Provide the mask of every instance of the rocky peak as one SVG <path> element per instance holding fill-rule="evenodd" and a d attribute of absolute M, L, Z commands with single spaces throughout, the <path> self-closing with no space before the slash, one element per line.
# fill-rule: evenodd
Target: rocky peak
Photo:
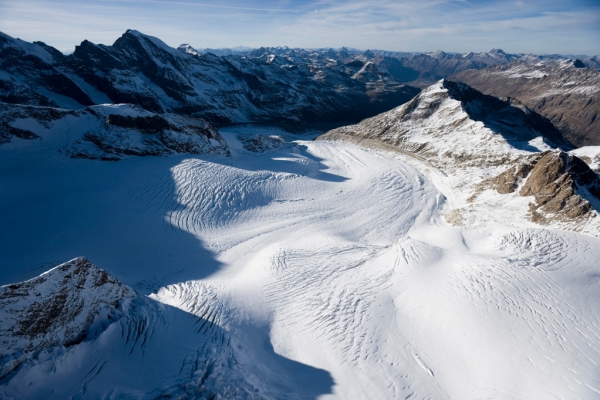
<path fill-rule="evenodd" d="M 97 268 L 84 257 L 79 257 L 60 265 L 33 279 L 23 282 L 0 287 L 0 353 L 4 355 L 31 351 L 37 348 L 60 345 L 67 346 L 80 342 L 85 339 L 87 329 L 98 314 L 116 308 L 123 299 L 135 297 L 133 289 L 123 285 L 103 270 Z"/>
<path fill-rule="evenodd" d="M 491 186 L 502 194 L 514 193 L 520 185 L 519 196 L 533 196 L 535 201 L 529 204 L 530 219 L 534 222 L 545 224 L 551 221 L 573 222 L 595 217 L 600 208 L 600 180 L 584 161 L 578 157 L 558 150 L 553 150 L 522 157 L 504 172 L 490 180 Z"/>
<path fill-rule="evenodd" d="M 406 104 L 355 125 L 343 127 L 330 131 L 322 137 L 336 139 L 349 136 L 377 141 L 392 145 L 426 158 L 428 162 L 443 170 L 449 169 L 490 168 L 501 166 L 525 154 L 556 146 L 570 147 L 557 130 L 546 120 L 535 113 L 509 99 L 500 99 L 485 95 L 464 84 L 443 80 L 425 89 Z"/>
<path fill-rule="evenodd" d="M 55 61 L 54 56 L 60 58 L 64 57 L 59 51 L 49 46 L 42 42 L 29 43 L 17 38 L 17 39 L 0 32 L 0 69 L 2 69 L 4 63 L 8 61 L 9 66 L 17 63 L 10 58 L 29 58 L 29 64 L 43 63 L 44 64 L 50 64 Z M 33 57 L 35 61 L 31 60 Z"/>
<path fill-rule="evenodd" d="M 443 87 L 447 89 L 449 97 L 461 102 L 465 111 L 473 120 L 480 121 L 494 131 L 501 134 L 509 141 L 515 143 L 527 142 L 541 135 L 552 147 L 559 147 L 569 151 L 574 146 L 567 141 L 557 129 L 545 118 L 531 110 L 517 100 L 509 97 L 502 99 L 484 94 L 463 83 L 443 80 Z"/>
<path fill-rule="evenodd" d="M 505 58 L 506 57 L 506 53 L 501 49 L 493 49 L 488 53 L 491 55 L 495 57 L 501 58 Z"/>
<path fill-rule="evenodd" d="M 580 158 L 560 151 L 553 151 L 545 154 L 536 162 L 530 174 L 519 192 L 520 196 L 534 196 L 536 203 L 531 203 L 530 208 L 534 222 L 544 222 L 550 218 L 564 218 L 568 219 L 585 218 L 589 216 L 595 216 L 594 210 L 600 202 L 600 179 Z"/>
<path fill-rule="evenodd" d="M 431 54 L 432 57 L 437 58 L 445 58 L 447 55 L 448 54 L 441 50 L 438 50 Z"/>
<path fill-rule="evenodd" d="M 184 53 L 194 55 L 200 55 L 200 53 L 190 45 L 188 44 L 181 44 L 178 48 L 178 50 Z"/>

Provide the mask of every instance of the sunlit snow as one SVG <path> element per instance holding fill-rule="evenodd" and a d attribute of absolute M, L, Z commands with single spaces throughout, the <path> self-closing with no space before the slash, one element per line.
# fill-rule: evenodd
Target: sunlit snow
<path fill-rule="evenodd" d="M 44 399 L 51 389 L 57 398 L 155 398 L 162 393 L 185 396 L 186 381 L 202 382 L 196 393 L 220 393 L 221 398 L 358 399 L 595 399 L 600 397 L 599 367 L 600 357 L 600 238 L 547 228 L 535 228 L 516 217 L 501 225 L 487 224 L 484 229 L 450 227 L 442 217 L 449 191 L 442 192 L 402 154 L 359 147 L 349 143 L 301 140 L 255 154 L 244 148 L 237 135 L 279 135 L 292 141 L 292 135 L 266 127 L 222 129 L 233 157 L 201 156 L 132 157 L 118 162 L 70 159 L 41 149 L 18 152 L 0 148 L 1 284 L 7 284 L 35 277 L 53 266 L 81 255 L 145 296 L 132 306 L 132 315 L 143 315 L 144 325 L 113 323 L 93 340 L 28 361 L 12 378 L 3 380 L 0 395 Z M 211 371 L 204 380 L 197 370 Z"/>

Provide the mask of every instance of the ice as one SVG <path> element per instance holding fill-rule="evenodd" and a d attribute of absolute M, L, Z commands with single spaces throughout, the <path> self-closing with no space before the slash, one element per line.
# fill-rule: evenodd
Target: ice
<path fill-rule="evenodd" d="M 155 398 L 159 394 L 205 398 L 218 394 L 221 398 L 326 399 L 482 399 L 598 399 L 600 351 L 600 239 L 589 235 L 534 226 L 519 215 L 458 227 L 447 225 L 442 215 L 447 206 L 461 201 L 459 192 L 443 184 L 445 176 L 402 154 L 347 143 L 303 140 L 254 152 L 241 145 L 239 136 L 259 135 L 293 141 L 295 135 L 260 127 L 222 129 L 232 157 L 176 155 L 161 157 L 130 157 L 118 162 L 70 159 L 45 149 L 22 151 L 0 147 L 0 225 L 4 234 L 0 243 L 0 277 L 2 285 L 31 278 L 80 254 L 141 294 L 123 307 L 110 324 L 96 323 L 97 335 L 73 347 L 45 350 L 29 360 L 3 381 L 0 394 L 20 398 L 46 398 L 51 388 L 57 397 Z M 488 202 L 482 215 L 501 213 Z"/>

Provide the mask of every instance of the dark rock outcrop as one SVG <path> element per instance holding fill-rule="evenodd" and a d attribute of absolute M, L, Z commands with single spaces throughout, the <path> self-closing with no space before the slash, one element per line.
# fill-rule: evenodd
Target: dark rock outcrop
<path fill-rule="evenodd" d="M 329 51 L 299 51 L 283 56 L 270 54 L 266 48 L 253 55 L 235 55 L 219 56 L 171 48 L 158 39 L 129 29 L 111 46 L 97 45 L 85 40 L 67 57 L 49 46 L 39 43 L 27 43 L 0 33 L 0 71 L 6 72 L 0 80 L 0 101 L 12 104 L 24 104 L 59 108 L 80 109 L 86 106 L 110 103 L 130 103 L 154 113 L 168 113 L 202 118 L 215 125 L 234 123 L 264 123 L 303 126 L 318 123 L 336 123 L 355 122 L 392 108 L 407 101 L 420 91 L 416 88 L 404 85 L 387 72 L 374 67 L 355 76 L 363 66 L 357 55 L 338 58 L 339 63 L 331 63 Z M 358 61 L 362 66 L 353 65 L 352 60 Z"/>
<path fill-rule="evenodd" d="M 543 155 L 540 153 L 529 156 L 524 156 L 523 161 L 517 163 L 499 175 L 484 182 L 483 187 L 490 186 L 501 194 L 507 194 L 515 192 L 519 185 L 529 174 L 539 159 Z"/>
<path fill-rule="evenodd" d="M 199 118 L 163 113 L 152 113 L 131 105 L 101 106 L 93 106 L 78 110 L 70 110 L 20 105 L 0 104 L 0 142 L 8 143 L 15 137 L 22 139 L 41 139 L 40 145 L 44 148 L 54 148 L 74 158 L 84 158 L 108 160 L 117 160 L 125 156 L 154 156 L 175 153 L 229 155 L 229 149 L 226 142 L 215 128 L 209 123 Z"/>
<path fill-rule="evenodd" d="M 533 221 L 543 223 L 550 217 L 571 220 L 596 215 L 592 212 L 600 202 L 600 180 L 596 174 L 590 170 L 586 163 L 577 157 L 563 152 L 548 152 L 539 159 L 519 192 L 520 196 L 534 196 L 536 203 L 530 205 Z"/>

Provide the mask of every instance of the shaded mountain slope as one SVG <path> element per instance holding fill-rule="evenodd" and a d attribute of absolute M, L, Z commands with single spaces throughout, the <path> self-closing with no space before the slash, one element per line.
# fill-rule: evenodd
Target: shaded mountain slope
<path fill-rule="evenodd" d="M 129 104 L 92 106 L 77 110 L 71 110 L 46 107 L 4 104 L 0 103 L 0 143 L 11 143 L 12 148 L 27 147 L 40 147 L 57 150 L 71 157 L 110 160 L 117 160 L 127 155 L 150 156 L 178 153 L 228 155 L 227 145 L 216 129 L 202 119 L 172 114 L 153 113 Z"/>
<path fill-rule="evenodd" d="M 172 48 L 158 39 L 129 29 L 111 46 L 97 45 L 84 40 L 71 55 L 66 56 L 41 42 L 29 43 L 0 34 L 0 100 L 9 103 L 79 109 L 90 105 L 108 103 L 131 103 L 152 112 L 188 115 L 202 118 L 216 124 L 259 122 L 304 126 L 317 123 L 339 123 L 343 121 L 356 121 L 392 108 L 412 98 L 420 90 L 402 84 L 383 71 L 355 77 L 357 70 L 336 69 L 313 63 L 310 57 L 283 57 L 267 54 L 255 57 L 223 57 L 208 53 L 202 55 Z"/>
<path fill-rule="evenodd" d="M 562 132 L 565 137 L 577 146 L 600 145 L 600 71 L 584 68 L 577 68 L 572 61 L 550 63 L 528 64 L 520 62 L 514 62 L 505 66 L 495 66 L 480 70 L 467 70 L 454 75 L 451 79 L 463 82 L 484 93 L 499 97 L 517 99 L 528 107 L 547 118 Z"/>

